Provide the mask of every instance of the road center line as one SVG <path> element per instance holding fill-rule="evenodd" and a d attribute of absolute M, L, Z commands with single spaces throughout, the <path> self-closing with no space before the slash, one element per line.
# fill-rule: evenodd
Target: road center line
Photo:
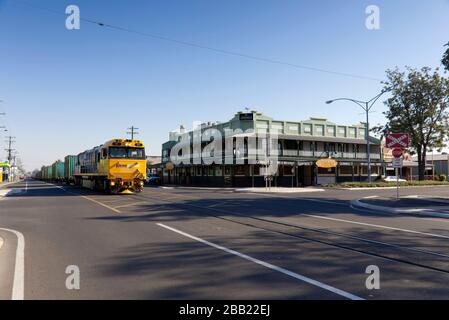
<path fill-rule="evenodd" d="M 15 230 L 4 228 L 0 228 L 0 230 L 6 231 L 14 234 L 17 238 L 17 243 L 15 263 L 14 277 L 13 281 L 12 300 L 24 300 L 24 258 L 25 240 L 23 234 L 20 232 Z"/>
<path fill-rule="evenodd" d="M 236 251 L 213 243 L 195 236 L 189 234 L 174 228 L 168 226 L 161 223 L 157 223 L 157 225 L 164 228 L 172 231 L 179 234 L 207 245 L 226 252 L 270 269 L 284 274 L 317 287 L 321 288 L 334 293 L 343 297 L 353 300 L 365 300 L 360 297 L 318 281 L 296 273 L 286 269 L 274 265 L 241 253 Z"/>
<path fill-rule="evenodd" d="M 53 185 L 54 186 L 66 192 L 67 193 L 79 196 L 85 199 L 93 202 L 104 207 L 113 211 L 117 213 L 121 213 L 122 212 L 118 210 L 113 207 L 110 206 L 101 202 L 86 196 L 82 195 L 81 194 L 69 191 L 62 187 L 61 186 Z"/>
<path fill-rule="evenodd" d="M 117 213 L 121 213 L 122 212 L 117 209 L 115 209 L 115 208 L 103 203 L 93 199 L 86 196 L 80 195 L 82 198 L 86 199 L 95 203 L 111 210 Z"/>

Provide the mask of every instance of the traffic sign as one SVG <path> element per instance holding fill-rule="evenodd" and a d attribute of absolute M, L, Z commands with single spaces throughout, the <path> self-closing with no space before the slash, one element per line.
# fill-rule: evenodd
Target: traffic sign
<path fill-rule="evenodd" d="M 394 158 L 392 162 L 393 168 L 402 168 L 403 166 L 403 159 L 401 158 Z"/>
<path fill-rule="evenodd" d="M 409 139 L 408 134 L 404 133 L 391 133 L 386 135 L 386 144 L 387 148 L 407 148 L 409 144 Z"/>
<path fill-rule="evenodd" d="M 392 150 L 392 154 L 394 158 L 400 158 L 402 156 L 403 152 L 403 150 L 399 148 L 395 148 Z"/>

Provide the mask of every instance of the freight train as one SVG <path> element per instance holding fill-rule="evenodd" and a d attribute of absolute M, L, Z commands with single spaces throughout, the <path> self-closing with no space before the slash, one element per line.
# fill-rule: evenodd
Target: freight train
<path fill-rule="evenodd" d="M 64 158 L 64 161 L 57 161 L 49 166 L 43 166 L 40 171 L 36 174 L 35 178 L 46 181 L 63 182 L 115 194 L 122 193 L 139 192 L 143 190 L 145 179 L 146 181 L 146 167 L 145 148 L 143 142 L 139 140 L 121 139 L 113 139 L 99 146 L 75 155 L 69 155 Z"/>

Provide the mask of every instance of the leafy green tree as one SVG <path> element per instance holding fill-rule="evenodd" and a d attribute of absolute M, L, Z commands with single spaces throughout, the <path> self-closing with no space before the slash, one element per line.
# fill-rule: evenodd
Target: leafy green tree
<path fill-rule="evenodd" d="M 447 134 L 448 122 L 449 117 L 448 113 L 449 105 L 449 80 L 441 76 L 438 69 L 433 70 L 428 67 L 424 67 L 419 70 L 410 67 L 406 67 L 406 71 L 401 71 L 397 68 L 386 71 L 387 79 L 384 83 L 384 90 L 391 91 L 391 97 L 384 102 L 388 109 L 384 114 L 387 120 L 387 124 L 374 128 L 374 131 L 382 134 L 398 132 L 408 133 L 410 138 L 410 151 L 416 153 L 418 160 L 419 181 L 424 179 L 426 154 L 428 150 L 437 149 L 441 149 L 444 145 Z"/>
<path fill-rule="evenodd" d="M 449 42 L 444 46 L 446 46 L 448 47 L 443 55 L 442 61 L 441 62 L 446 70 L 449 71 Z"/>

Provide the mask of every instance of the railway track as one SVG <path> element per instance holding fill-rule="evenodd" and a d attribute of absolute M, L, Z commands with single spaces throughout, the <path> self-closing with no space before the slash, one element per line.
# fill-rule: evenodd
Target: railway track
<path fill-rule="evenodd" d="M 152 197 L 144 194 L 139 194 L 134 196 L 148 200 L 163 202 L 170 206 L 200 210 L 209 216 L 230 222 L 258 229 L 312 242 L 378 258 L 385 259 L 443 273 L 449 274 L 449 255 L 437 252 L 410 247 L 394 243 L 385 242 L 352 235 L 320 228 L 315 228 L 299 224 L 294 224 L 276 220 L 258 217 L 214 207 L 203 207 L 198 205 L 187 203 L 180 203 L 178 194 L 175 198 Z M 192 200 L 185 197 L 185 201 Z M 173 202 L 175 200 L 179 202 Z"/>

